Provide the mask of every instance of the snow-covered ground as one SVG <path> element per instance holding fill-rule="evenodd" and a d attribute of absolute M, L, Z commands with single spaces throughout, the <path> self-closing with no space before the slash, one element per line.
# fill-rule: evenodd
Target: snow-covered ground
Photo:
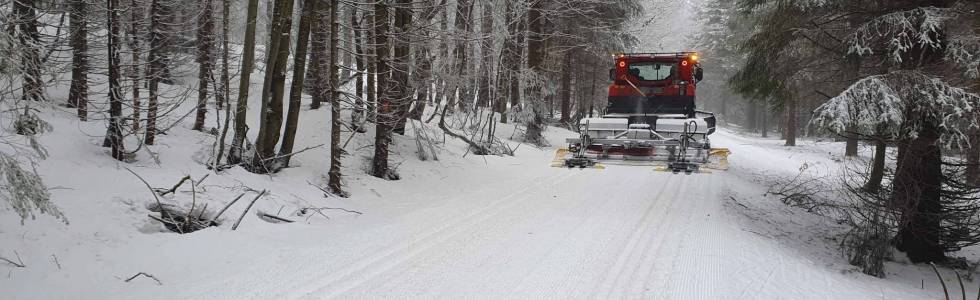
<path fill-rule="evenodd" d="M 214 138 L 181 123 L 150 149 L 159 154 L 159 164 L 145 152 L 138 152 L 136 163 L 115 163 L 100 146 L 103 121 L 79 122 L 60 108 L 43 108 L 41 116 L 53 124 L 55 130 L 40 137 L 52 156 L 37 167 L 71 224 L 66 225 L 46 215 L 22 224 L 12 211 L 0 211 L 0 256 L 23 259 L 25 269 L 0 264 L 0 295 L 14 299 L 309 299 L 332 298 L 658 298 L 681 299 L 918 299 L 942 297 L 937 281 L 926 267 L 888 263 L 889 279 L 872 278 L 852 269 L 836 251 L 835 227 L 826 220 L 762 196 L 767 178 L 795 175 L 802 164 L 835 168 L 842 144 L 806 141 L 798 148 L 781 147 L 781 141 L 741 135 L 724 129 L 713 135 L 713 146 L 732 148 L 731 170 L 684 176 L 655 171 L 652 167 L 611 165 L 605 169 L 571 170 L 548 167 L 555 149 L 521 146 L 514 157 L 465 155 L 464 144 L 450 139 L 438 146 L 439 161 L 421 161 L 415 157 L 414 131 L 397 138 L 393 161 L 403 180 L 384 181 L 365 174 L 372 133 L 358 135 L 349 145 L 344 170 L 351 198 L 326 197 L 313 185 L 321 185 L 328 165 L 327 149 L 319 148 L 296 155 L 293 167 L 274 175 L 254 175 L 238 167 L 216 175 L 204 168 Z M 257 202 L 236 232 L 229 229 L 246 205 L 241 200 L 224 215 L 220 226 L 182 235 L 168 232 L 147 217 L 147 206 L 154 201 L 149 191 L 123 167 L 132 168 L 155 187 L 168 188 L 185 174 L 197 179 L 210 173 L 194 195 L 187 186 L 162 200 L 188 208 L 193 197 L 197 208 L 206 203 L 210 215 L 247 189 L 268 190 L 270 194 Z M 297 149 L 327 142 L 327 109 L 302 112 Z M 574 133 L 553 127 L 546 134 L 555 146 Z M 259 211 L 298 221 L 290 224 L 268 222 L 257 217 Z M 323 210 L 324 214 L 297 214 L 303 207 L 333 207 L 359 211 Z M 154 275 L 162 284 L 144 276 L 123 282 L 138 271 Z M 515 128 L 503 124 L 497 133 L 506 139 Z M 436 128 L 430 134 L 441 140 Z"/>

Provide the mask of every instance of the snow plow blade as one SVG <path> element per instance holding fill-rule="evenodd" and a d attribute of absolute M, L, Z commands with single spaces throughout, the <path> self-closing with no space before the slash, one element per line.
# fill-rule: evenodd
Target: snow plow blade
<path fill-rule="evenodd" d="M 729 168 L 728 157 L 731 153 L 730 149 L 724 148 L 713 148 L 709 150 L 708 162 L 703 166 L 706 168 L 716 170 L 726 170 Z"/>
<path fill-rule="evenodd" d="M 698 173 L 699 174 L 710 174 L 714 170 L 723 171 L 728 169 L 728 165 L 727 156 L 731 153 L 729 149 L 725 148 L 712 148 L 709 153 L 708 160 L 702 164 L 685 162 L 675 163 L 669 163 L 665 165 L 659 165 L 654 168 L 655 171 L 662 172 L 671 172 L 675 174 L 681 173 L 690 174 Z"/>

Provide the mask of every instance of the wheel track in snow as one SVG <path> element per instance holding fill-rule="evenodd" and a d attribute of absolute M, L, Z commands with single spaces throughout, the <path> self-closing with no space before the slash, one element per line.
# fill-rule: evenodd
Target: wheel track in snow
<path fill-rule="evenodd" d="M 339 270 L 315 275 L 309 274 L 305 276 L 317 279 L 304 280 L 304 284 L 293 284 L 298 287 L 313 287 L 305 290 L 292 289 L 287 295 L 280 295 L 280 298 L 287 298 L 318 299 L 335 297 L 408 260 L 440 244 L 450 240 L 454 237 L 474 226 L 487 220 L 519 202 L 523 194 L 536 188 L 544 188 L 553 186 L 575 175 L 577 172 L 566 172 L 548 179 L 543 183 L 536 181 L 523 186 L 514 192 L 502 197 L 497 201 L 462 217 L 458 217 L 422 234 L 422 236 L 396 246 L 387 248 L 367 257 L 361 258 L 349 265 Z M 340 287 L 331 288 L 336 285 Z"/>
<path fill-rule="evenodd" d="M 410 283 L 413 297 L 424 298 L 468 298 L 481 295 L 486 285 L 479 284 L 479 280 L 466 280 L 456 276 L 443 276 L 447 274 L 459 274 L 466 278 L 466 274 L 483 274 L 482 278 L 503 286 L 518 287 L 523 280 L 532 276 L 541 269 L 546 267 L 543 260 L 567 251 L 563 240 L 545 244 L 540 243 L 536 237 L 566 236 L 582 226 L 597 206 L 609 205 L 609 201 L 593 201 L 587 198 L 569 196 L 579 194 L 573 188 L 591 183 L 588 176 L 597 172 L 575 170 L 571 172 L 588 174 L 564 179 L 550 187 L 545 186 L 525 194 L 519 203 L 495 215 L 491 222 L 481 222 L 459 233 L 457 238 L 449 239 L 437 247 L 443 251 L 426 253 L 405 261 L 391 271 L 367 281 L 343 296 L 346 297 L 369 297 L 377 294 L 370 291 L 390 291 L 403 289 Z M 446 286 L 473 287 L 461 295 L 458 289 L 445 289 Z M 556 185 L 561 185 L 561 189 L 555 190 Z M 367 285 L 369 290 L 363 289 Z"/>
<path fill-rule="evenodd" d="M 597 203 L 587 198 L 568 196 L 577 195 L 576 191 L 566 189 L 570 186 L 582 186 L 590 182 L 586 176 L 596 173 L 585 171 L 588 175 L 567 178 L 552 184 L 551 188 L 559 184 L 563 185 L 559 193 L 547 187 L 527 193 L 519 203 L 506 211 L 506 215 L 496 214 L 493 223 L 487 222 L 479 223 L 458 234 L 463 238 L 449 239 L 439 247 L 454 250 L 432 256 L 421 256 L 402 263 L 405 268 L 395 268 L 396 272 L 377 277 L 372 282 L 383 282 L 371 287 L 380 290 L 395 290 L 400 282 L 412 281 L 414 276 L 432 276 L 431 266 L 451 266 L 455 272 L 469 273 L 482 272 L 489 278 L 500 280 L 504 277 L 525 279 L 540 269 L 544 268 L 543 264 L 521 264 L 521 261 L 531 260 L 538 262 L 566 249 L 561 241 L 551 244 L 544 250 L 523 251 L 520 256 L 509 256 L 517 249 L 522 249 L 530 245 L 508 242 L 513 239 L 521 239 L 521 236 L 508 234 L 526 229 L 540 236 L 554 236 L 556 230 L 565 233 L 572 233 L 582 226 L 596 206 L 609 205 L 608 201 Z M 461 296 L 432 283 L 446 283 L 440 280 L 425 280 L 428 284 L 416 289 L 421 291 L 425 298 L 469 298 Z M 524 266 L 519 274 L 502 275 L 494 271 L 504 270 L 513 271 L 515 265 Z M 497 254 L 486 258 L 487 252 Z M 548 216 L 558 216 L 558 218 L 548 218 Z M 472 261 L 481 261 L 475 265 Z M 521 284 L 515 281 L 514 286 Z M 569 171 L 579 173 L 580 170 Z"/>

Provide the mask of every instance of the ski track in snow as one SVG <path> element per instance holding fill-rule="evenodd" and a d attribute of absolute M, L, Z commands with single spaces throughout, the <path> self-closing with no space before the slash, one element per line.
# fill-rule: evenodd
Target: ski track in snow
<path fill-rule="evenodd" d="M 727 179 L 726 172 L 689 175 L 676 175 L 641 166 L 610 166 L 604 170 L 570 170 L 554 168 L 504 191 L 497 185 L 474 187 L 465 193 L 447 198 L 448 204 L 393 220 L 390 227 L 402 223 L 421 223 L 428 227 L 404 235 L 392 234 L 336 256 L 324 256 L 319 251 L 298 251 L 261 274 L 249 272 L 179 292 L 177 298 L 197 299 L 232 298 L 241 299 L 480 298 L 689 299 L 863 298 L 885 296 L 892 299 L 916 295 L 893 290 L 887 293 L 876 286 L 865 286 L 853 276 L 839 273 L 790 252 L 775 241 L 742 230 L 724 205 L 721 188 L 742 182 Z M 499 194 L 486 204 L 455 205 L 472 199 L 487 198 L 488 193 Z M 235 286 L 248 292 L 227 294 L 220 286 Z"/>

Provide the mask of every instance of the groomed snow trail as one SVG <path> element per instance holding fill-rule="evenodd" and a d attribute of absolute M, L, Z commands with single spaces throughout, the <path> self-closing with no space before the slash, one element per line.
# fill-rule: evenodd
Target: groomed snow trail
<path fill-rule="evenodd" d="M 381 222 L 350 222 L 336 231 L 344 234 L 322 234 L 312 230 L 303 238 L 302 246 L 284 249 L 274 254 L 256 252 L 250 266 L 239 272 L 186 280 L 186 288 L 175 289 L 173 299 L 229 299 L 496 298 L 707 299 L 791 299 L 919 298 L 923 292 L 856 274 L 843 274 L 813 261 L 774 240 L 743 230 L 733 212 L 726 207 L 728 186 L 744 183 L 726 173 L 679 175 L 654 171 L 652 167 L 613 165 L 604 170 L 570 170 L 548 167 L 541 163 L 528 178 L 461 188 L 467 192 L 436 197 L 436 204 Z"/>

